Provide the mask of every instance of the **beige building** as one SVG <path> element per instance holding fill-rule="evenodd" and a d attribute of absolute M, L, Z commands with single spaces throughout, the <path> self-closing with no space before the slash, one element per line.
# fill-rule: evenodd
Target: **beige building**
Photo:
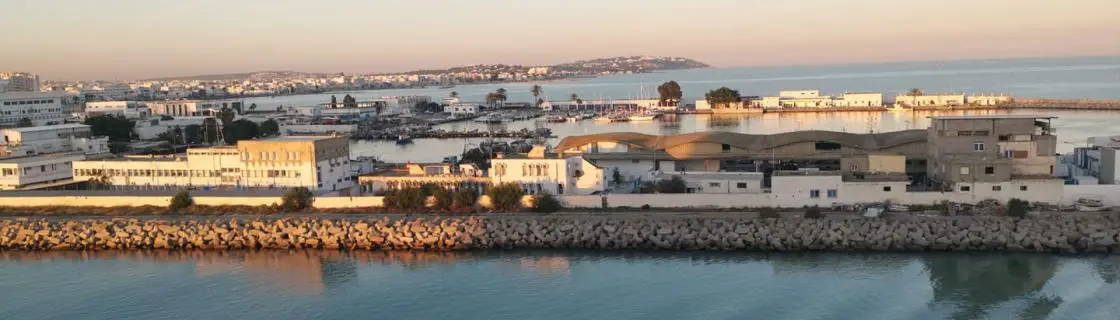
<path fill-rule="evenodd" d="M 907 107 L 938 106 L 962 106 L 966 104 L 966 99 L 964 94 L 942 94 L 938 95 L 922 95 L 918 96 L 906 95 L 898 95 L 895 99 L 895 104 L 900 106 Z"/>
<path fill-rule="evenodd" d="M 201 187 L 272 188 L 305 187 L 314 190 L 333 191 L 351 187 L 354 182 L 350 175 L 348 139 L 341 137 L 304 136 L 288 136 L 259 140 L 240 141 L 236 147 L 192 148 L 184 155 L 164 157 L 145 156 L 111 160 L 79 161 L 74 164 L 74 179 L 79 181 L 94 180 L 119 188 L 168 188 Z"/>
<path fill-rule="evenodd" d="M 883 106 L 883 97 L 882 93 L 872 92 L 860 92 L 858 93 L 844 93 L 842 97 L 833 101 L 833 104 L 838 107 L 879 107 Z"/>
<path fill-rule="evenodd" d="M 992 183 L 1020 179 L 1052 179 L 1056 160 L 1056 138 L 1052 133 L 1051 121 L 1055 117 L 1022 115 L 1001 115 L 997 116 L 954 116 L 932 117 L 928 135 L 929 177 L 936 185 L 961 191 L 971 191 L 974 183 Z"/>

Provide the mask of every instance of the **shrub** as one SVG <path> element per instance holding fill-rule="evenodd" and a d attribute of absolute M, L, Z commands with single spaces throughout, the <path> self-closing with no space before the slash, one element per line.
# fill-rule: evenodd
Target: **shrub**
<path fill-rule="evenodd" d="M 648 204 L 644 204 L 640 207 L 642 211 L 647 211 L 651 209 L 651 206 Z"/>
<path fill-rule="evenodd" d="M 760 218 L 775 219 L 780 218 L 780 214 L 776 209 L 769 207 L 764 207 L 759 210 L 759 216 Z"/>
<path fill-rule="evenodd" d="M 679 176 L 673 176 L 667 180 L 662 180 L 658 181 L 657 186 L 657 191 L 660 193 L 684 193 L 687 191 L 687 187 L 683 179 Z"/>
<path fill-rule="evenodd" d="M 1028 204 L 1026 201 L 1015 198 L 1009 200 L 1007 208 L 1007 215 L 1011 217 L 1020 218 L 1026 217 Z"/>
<path fill-rule="evenodd" d="M 453 196 L 451 191 L 443 188 L 437 188 L 432 191 L 432 195 L 435 199 L 435 203 L 434 208 L 442 210 L 449 210 L 453 208 L 454 204 Z"/>
<path fill-rule="evenodd" d="M 190 207 L 194 204 L 193 199 L 189 192 L 185 191 L 180 191 L 173 196 L 168 207 L 171 211 L 176 212 L 183 209 Z"/>
<path fill-rule="evenodd" d="M 453 200 L 452 208 L 458 210 L 463 210 L 470 209 L 474 207 L 478 200 L 479 194 L 475 189 L 471 188 L 461 188 L 454 192 L 452 196 Z"/>
<path fill-rule="evenodd" d="M 300 187 L 298 188 L 292 188 L 283 195 L 281 207 L 285 211 L 301 211 L 312 207 L 314 196 L 310 190 L 305 187 Z"/>
<path fill-rule="evenodd" d="M 818 207 L 817 206 L 813 206 L 806 209 L 804 216 L 805 218 L 812 219 L 819 219 L 824 217 L 823 214 L 822 210 Z"/>
<path fill-rule="evenodd" d="M 411 187 L 388 191 L 385 196 L 384 201 L 384 206 L 387 208 L 405 210 L 418 210 L 426 207 L 425 203 L 427 196 L 422 188 Z"/>
<path fill-rule="evenodd" d="M 521 209 L 521 200 L 525 193 L 517 183 L 505 183 L 500 185 L 494 186 L 487 191 L 487 195 L 489 196 L 494 209 L 498 210 L 515 211 Z"/>
<path fill-rule="evenodd" d="M 539 213 L 551 213 L 556 212 L 562 209 L 562 205 L 558 199 L 554 196 L 548 193 L 544 193 L 535 197 L 534 202 L 534 206 L 533 211 Z"/>

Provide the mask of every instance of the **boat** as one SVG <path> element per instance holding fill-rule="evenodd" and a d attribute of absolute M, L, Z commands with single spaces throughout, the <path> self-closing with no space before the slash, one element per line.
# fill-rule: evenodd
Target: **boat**
<path fill-rule="evenodd" d="M 626 117 L 630 121 L 652 121 L 656 117 L 655 115 L 645 114 L 636 114 Z"/>
<path fill-rule="evenodd" d="M 612 120 L 611 116 L 603 115 L 594 118 L 593 121 L 600 122 L 611 122 Z"/>
<path fill-rule="evenodd" d="M 1084 196 L 1086 197 L 1080 197 L 1076 200 L 1076 204 L 1078 211 L 1085 212 L 1093 212 L 1104 211 L 1106 208 L 1103 203 L 1100 197 Z"/>
<path fill-rule="evenodd" d="M 549 116 L 547 119 L 548 122 L 557 123 L 566 122 L 567 120 L 565 117 L 557 115 L 552 115 L 554 116 Z"/>
<path fill-rule="evenodd" d="M 570 115 L 565 119 L 569 122 L 577 122 L 583 119 L 579 116 L 574 115 Z"/>
<path fill-rule="evenodd" d="M 398 145 L 402 145 L 411 144 L 413 141 L 411 137 L 407 135 L 399 135 L 396 140 L 396 144 Z"/>

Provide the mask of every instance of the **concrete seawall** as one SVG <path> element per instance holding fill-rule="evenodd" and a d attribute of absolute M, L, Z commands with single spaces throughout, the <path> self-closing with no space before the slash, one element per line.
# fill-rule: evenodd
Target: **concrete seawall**
<path fill-rule="evenodd" d="M 712 250 L 831 251 L 1025 251 L 1050 252 L 1117 252 L 1120 248 L 1120 215 L 1077 215 L 1015 219 L 999 217 L 909 217 L 893 219 L 759 219 L 732 217 L 682 217 L 678 216 L 596 217 L 501 216 L 491 217 L 345 219 L 285 218 L 266 220 L 211 219 L 203 220 L 0 220 L 0 250 L 62 250 L 165 249 L 180 250 L 275 249 L 446 250 L 540 248 L 591 249 Z"/>

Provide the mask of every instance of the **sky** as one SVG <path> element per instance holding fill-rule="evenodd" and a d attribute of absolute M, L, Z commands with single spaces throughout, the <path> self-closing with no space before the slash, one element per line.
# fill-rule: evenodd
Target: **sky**
<path fill-rule="evenodd" d="M 45 79 L 84 80 L 121 80 L 156 77 L 277 70 L 316 72 L 392 72 L 486 63 L 545 65 L 592 58 L 631 55 L 684 56 L 719 67 L 799 65 L 1033 57 L 1120 55 L 1120 0 L 555 0 L 91 0 L 1 0 L 0 9 L 0 70 L 33 72 Z"/>

